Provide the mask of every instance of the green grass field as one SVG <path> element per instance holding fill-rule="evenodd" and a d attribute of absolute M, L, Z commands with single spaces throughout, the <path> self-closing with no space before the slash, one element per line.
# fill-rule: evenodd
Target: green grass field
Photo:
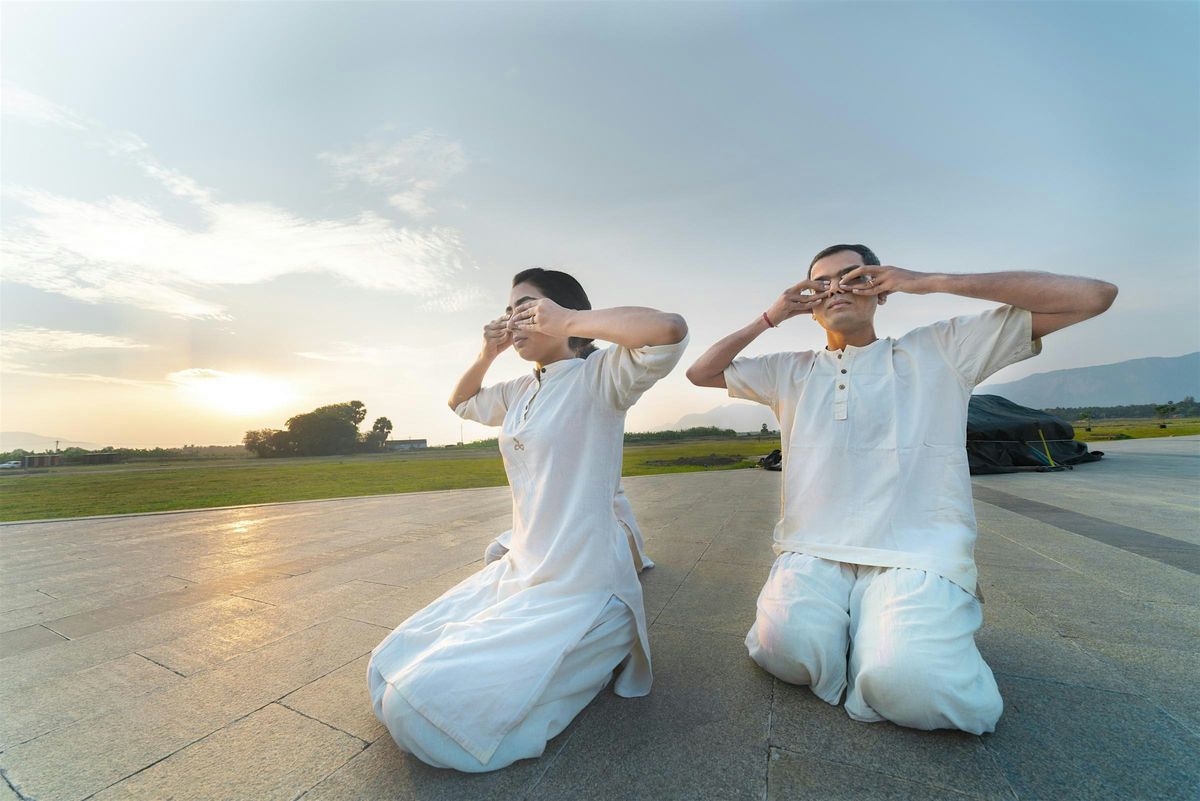
<path fill-rule="evenodd" d="M 87 467 L 69 467 L 0 477 L 0 521 L 204 508 L 259 503 L 504 485 L 506 481 L 500 456 L 495 450 L 434 449 L 408 454 L 298 459 L 149 463 Z M 779 446 L 779 439 L 739 438 L 625 446 L 623 475 L 639 475 L 753 467 L 753 459 Z M 743 460 L 721 465 L 673 464 L 677 460 L 705 461 L 711 454 L 720 457 L 741 456 Z"/>
<path fill-rule="evenodd" d="M 1078 421 L 1071 421 L 1076 430 L 1076 440 L 1094 442 L 1117 439 L 1132 438 L 1146 438 L 1193 435 L 1200 434 L 1200 418 L 1179 418 L 1168 420 L 1166 428 L 1159 428 L 1158 420 L 1136 419 L 1092 421 L 1092 432 L 1086 432 L 1082 423 Z"/>
<path fill-rule="evenodd" d="M 506 481 L 499 455 L 494 449 L 435 449 L 399 454 L 269 460 L 247 459 L 208 459 L 195 461 L 145 462 L 89 467 L 65 467 L 0 476 L 0 521 L 206 508 L 222 506 L 504 485 Z M 779 446 L 779 440 L 747 437 L 629 445 L 625 447 L 623 473 L 627 476 L 753 467 L 755 458 Z M 1200 418 L 1172 419 L 1163 430 L 1154 419 L 1094 421 L 1090 434 L 1076 423 L 1076 439 L 1093 442 L 1117 439 L 1200 434 Z M 705 457 L 742 457 L 738 460 Z"/>

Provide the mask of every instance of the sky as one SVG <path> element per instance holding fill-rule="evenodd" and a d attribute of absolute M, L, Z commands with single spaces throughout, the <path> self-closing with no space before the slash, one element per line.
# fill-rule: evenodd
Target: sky
<path fill-rule="evenodd" d="M 445 401 L 479 349 L 481 326 L 504 311 L 512 274 L 532 265 L 566 270 L 580 279 L 595 307 L 642 305 L 683 314 L 692 334 L 683 364 L 629 412 L 628 430 L 670 427 L 682 416 L 734 402 L 718 390 L 691 387 L 682 371 L 714 341 L 749 322 L 803 275 L 813 254 L 835 242 L 863 242 L 889 264 L 920 271 L 968 273 L 1022 268 L 1091 276 L 1117 283 L 1121 294 L 1108 314 L 1047 337 L 1042 355 L 997 373 L 997 383 L 1041 371 L 1200 351 L 1200 4 L 1192 3 L 396 3 L 5 3 L 0 11 L 0 427 L 104 445 L 236 444 L 248 428 L 280 427 L 291 414 L 354 398 L 394 422 L 394 438 L 425 438 L 436 444 L 494 436 L 495 430 L 458 420 Z M 993 304 L 950 295 L 894 296 L 876 317 L 880 337 Z M 812 319 L 797 318 L 757 339 L 746 354 L 823 347 L 825 335 Z M 514 377 L 530 367 L 510 351 L 493 364 L 487 382 Z"/>

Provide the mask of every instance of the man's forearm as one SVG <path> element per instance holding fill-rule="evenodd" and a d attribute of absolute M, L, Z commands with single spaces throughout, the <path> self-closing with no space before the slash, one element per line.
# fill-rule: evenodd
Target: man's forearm
<path fill-rule="evenodd" d="M 1108 308 L 1116 294 L 1116 287 L 1108 282 L 1089 278 L 1030 271 L 1007 271 L 992 273 L 970 274 L 953 274 L 929 273 L 923 281 L 929 292 L 938 292 L 982 299 L 1010 305 L 1036 313 L 1056 314 L 1091 311 L 1098 313 Z"/>
<path fill-rule="evenodd" d="M 763 317 L 759 316 L 753 322 L 718 341 L 703 354 L 686 372 L 688 379 L 697 386 L 724 387 L 724 371 L 743 350 L 769 327 Z"/>

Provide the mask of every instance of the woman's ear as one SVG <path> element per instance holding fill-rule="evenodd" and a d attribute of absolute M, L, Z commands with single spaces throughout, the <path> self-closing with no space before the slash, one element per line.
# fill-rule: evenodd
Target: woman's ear
<path fill-rule="evenodd" d="M 877 300 L 877 305 L 881 306 L 885 304 L 889 293 L 884 292 L 876 296 Z"/>

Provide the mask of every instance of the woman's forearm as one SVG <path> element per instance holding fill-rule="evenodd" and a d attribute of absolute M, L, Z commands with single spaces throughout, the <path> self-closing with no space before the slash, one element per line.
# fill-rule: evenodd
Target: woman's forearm
<path fill-rule="evenodd" d="M 483 380 L 494 358 L 481 353 L 460 379 L 453 392 L 448 402 L 449 407 L 454 410 L 461 404 L 473 397 L 481 390 Z"/>
<path fill-rule="evenodd" d="M 687 322 L 679 315 L 642 307 L 616 307 L 607 309 L 573 311 L 566 327 L 568 336 L 599 339 L 629 348 L 679 343 L 687 334 Z"/>

